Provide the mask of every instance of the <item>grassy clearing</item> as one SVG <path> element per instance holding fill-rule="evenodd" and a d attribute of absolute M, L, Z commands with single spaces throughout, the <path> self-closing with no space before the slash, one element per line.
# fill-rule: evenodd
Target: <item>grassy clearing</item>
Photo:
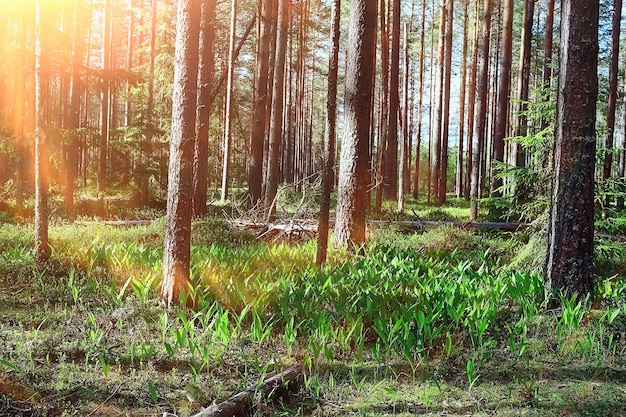
<path fill-rule="evenodd" d="M 526 246 L 526 237 L 499 233 L 483 234 L 442 227 L 408 235 L 392 230 L 376 230 L 363 258 L 332 252 L 330 264 L 321 270 L 314 267 L 314 243 L 267 246 L 215 219 L 193 224 L 192 285 L 185 301 L 192 301 L 196 308 L 163 309 L 156 297 L 162 254 L 161 242 L 163 223 L 127 229 L 59 225 L 52 227 L 53 260 L 42 270 L 33 265 L 31 230 L 24 226 L 0 227 L 0 415 L 160 415 L 165 411 L 185 417 L 214 401 L 218 402 L 262 379 L 267 374 L 301 361 L 307 370 L 300 390 L 288 401 L 263 404 L 255 410 L 260 415 L 422 415 L 581 416 L 626 414 L 626 283 L 618 276 L 599 277 L 594 308 L 566 299 L 562 310 L 546 310 L 541 275 L 508 266 Z M 613 272 L 620 263 L 608 250 L 603 271 Z"/>

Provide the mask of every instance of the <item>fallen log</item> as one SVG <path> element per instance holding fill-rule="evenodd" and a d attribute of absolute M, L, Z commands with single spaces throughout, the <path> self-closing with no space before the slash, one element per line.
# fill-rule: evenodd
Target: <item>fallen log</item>
<path fill-rule="evenodd" d="M 192 417 L 231 417 L 235 415 L 240 415 L 246 410 L 252 407 L 254 398 L 256 394 L 261 394 L 264 398 L 277 391 L 286 389 L 289 385 L 300 377 L 302 370 L 301 365 L 295 365 L 278 374 L 271 377 L 265 380 L 259 385 L 252 385 L 244 391 L 234 395 L 221 403 L 212 405 L 204 409 Z"/>

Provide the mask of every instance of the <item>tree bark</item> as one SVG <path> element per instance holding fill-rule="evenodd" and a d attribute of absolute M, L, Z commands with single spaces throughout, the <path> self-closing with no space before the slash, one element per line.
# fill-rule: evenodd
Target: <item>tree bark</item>
<path fill-rule="evenodd" d="M 616 201 L 617 210 L 622 211 L 624 210 L 624 197 L 625 187 L 624 185 L 626 169 L 626 72 L 624 77 L 624 86 L 622 108 L 622 121 L 621 128 L 622 132 L 621 139 L 622 137 L 621 145 L 619 149 L 618 171 L 617 174 L 619 182 L 619 191 Z"/>
<path fill-rule="evenodd" d="M 332 41 L 332 48 L 329 56 L 328 89 L 326 107 L 326 125 L 324 143 L 324 162 L 322 177 L 322 185 L 318 231 L 316 265 L 322 265 L 326 260 L 327 254 L 329 227 L 330 199 L 333 186 L 333 169 L 335 161 L 336 131 L 338 77 L 338 66 L 341 8 L 341 0 L 334 0 L 332 4 L 331 17 L 332 24 L 330 37 Z"/>
<path fill-rule="evenodd" d="M 178 4 L 172 111 L 172 130 L 170 144 L 170 152 L 166 225 L 164 244 L 163 277 L 160 293 L 161 298 L 170 306 L 179 299 L 181 292 L 187 291 L 190 271 L 190 245 L 191 229 L 193 186 L 193 168 L 196 116 L 200 19 L 201 11 L 201 0 L 179 0 Z"/>
<path fill-rule="evenodd" d="M 351 0 L 345 91 L 345 131 L 342 145 L 339 178 L 338 201 L 335 230 L 336 240 L 339 245 L 362 245 L 366 237 L 365 222 L 367 189 L 369 182 L 367 172 L 368 167 L 369 133 L 371 111 L 372 77 L 374 58 L 376 7 L 376 0 Z"/>
<path fill-rule="evenodd" d="M 445 66 L 444 61 L 445 57 L 446 31 L 446 21 L 447 15 L 446 0 L 441 0 L 439 27 L 438 73 L 437 88 L 437 105 L 434 116 L 434 123 L 432 140 L 433 146 L 431 158 L 432 158 L 431 171 L 430 177 L 432 182 L 429 186 L 435 199 L 435 205 L 439 205 L 439 178 L 441 170 L 442 129 L 443 121 L 444 84 L 445 70 Z"/>
<path fill-rule="evenodd" d="M 196 137 L 194 154 L 193 193 L 193 217 L 204 217 L 207 213 L 208 174 L 209 169 L 208 163 L 210 115 L 213 102 L 211 95 L 211 90 L 213 82 L 214 68 L 214 47 L 215 31 L 214 22 L 216 15 L 215 9 L 216 3 L 211 0 L 202 0 L 202 4 L 199 45 L 199 52 L 200 56 L 198 74 L 198 97 L 196 121 Z"/>
<path fill-rule="evenodd" d="M 599 0 L 563 0 L 561 8 L 561 34 L 559 82 L 553 163 L 552 198 L 548 231 L 548 248 L 545 272 L 547 290 L 552 293 L 560 291 L 567 297 L 577 294 L 580 299 L 593 294 L 593 276 L 591 272 L 593 258 L 594 224 L 594 180 L 596 137 L 595 128 L 598 87 L 597 71 L 598 55 L 598 32 Z"/>
<path fill-rule="evenodd" d="M 549 92 L 550 92 L 552 73 L 553 34 L 554 18 L 554 6 L 555 0 L 547 0 L 547 5 L 545 29 L 544 48 L 543 77 L 543 87 L 545 96 L 544 101 L 547 102 L 551 99 Z M 542 130 L 548 128 L 550 121 L 549 117 L 544 117 L 541 124 Z M 544 165 L 547 169 L 547 157 Z"/>
<path fill-rule="evenodd" d="M 470 221 L 476 221 L 478 217 L 478 199 L 480 198 L 482 187 L 482 177 L 480 174 L 481 160 L 484 148 L 488 94 L 488 78 L 489 56 L 491 25 L 491 0 L 484 0 L 483 23 L 481 39 L 481 46 L 478 67 L 478 71 L 476 93 L 477 110 L 475 117 L 473 137 L 471 181 L 470 208 Z"/>

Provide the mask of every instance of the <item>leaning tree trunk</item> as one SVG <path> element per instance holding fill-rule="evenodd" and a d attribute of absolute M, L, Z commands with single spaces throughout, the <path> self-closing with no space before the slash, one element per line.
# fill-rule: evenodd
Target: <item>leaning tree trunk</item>
<path fill-rule="evenodd" d="M 376 0 L 351 0 L 345 90 L 345 131 L 342 144 L 339 176 L 338 199 L 335 230 L 337 244 L 346 246 L 350 244 L 360 245 L 366 240 L 365 223 L 367 187 L 369 183 L 368 168 L 369 132 L 371 112 L 372 76 L 374 61 L 374 56 L 376 9 Z"/>
<path fill-rule="evenodd" d="M 159 296 L 170 306 L 179 299 L 181 292 L 187 291 L 190 271 L 190 246 L 193 188 L 193 171 L 197 94 L 199 38 L 199 32 L 201 8 L 201 0 L 179 0 L 178 4 L 172 111 L 172 124 L 168 184 L 168 195 L 165 236 L 164 241 L 163 280 Z"/>
<path fill-rule="evenodd" d="M 211 90 L 213 82 L 214 62 L 213 50 L 214 46 L 215 30 L 214 24 L 215 16 L 215 2 L 211 0 L 202 0 L 201 22 L 199 44 L 199 54 L 200 58 L 198 72 L 198 97 L 196 125 L 196 136 L 194 156 L 194 164 L 193 183 L 194 189 L 193 196 L 193 217 L 204 217 L 207 213 L 208 174 L 209 169 L 208 162 L 210 115 L 213 101 L 211 97 Z"/>
<path fill-rule="evenodd" d="M 35 255 L 38 262 L 46 262 L 50 255 L 50 250 L 48 234 L 48 158 L 46 134 L 46 100 L 45 93 L 48 89 L 45 85 L 48 69 L 47 59 L 42 55 L 48 51 L 42 45 L 46 36 L 43 29 L 44 21 L 42 0 L 36 0 L 36 27 L 35 50 L 35 107 L 34 111 L 36 123 L 35 132 L 35 236 Z"/>
<path fill-rule="evenodd" d="M 318 230 L 316 264 L 321 265 L 325 262 L 327 254 L 329 227 L 330 199 L 333 186 L 333 169 L 335 161 L 336 131 L 338 75 L 338 64 L 340 29 L 341 0 L 335 0 L 332 4 L 331 18 L 332 26 L 331 32 L 332 50 L 329 59 L 328 90 L 326 108 L 326 124 L 324 146 L 324 162 L 322 177 L 322 189 Z"/>
<path fill-rule="evenodd" d="M 487 115 L 488 89 L 488 78 L 489 54 L 491 26 L 491 0 L 484 0 L 483 26 L 482 30 L 480 55 L 478 65 L 478 71 L 476 92 L 477 110 L 475 117 L 473 137 L 471 181 L 470 200 L 470 221 L 476 221 L 478 217 L 478 200 L 481 194 L 482 186 L 480 171 L 485 139 Z"/>
<path fill-rule="evenodd" d="M 596 103 L 598 91 L 597 65 L 598 61 L 598 32 L 599 0 L 562 0 L 559 85 L 557 101 L 557 113 L 553 162 L 552 197 L 548 230 L 548 248 L 545 272 L 547 290 L 552 293 L 560 291 L 567 297 L 577 294 L 580 299 L 593 294 L 593 277 L 592 273 L 594 230 L 594 180 L 596 141 Z"/>

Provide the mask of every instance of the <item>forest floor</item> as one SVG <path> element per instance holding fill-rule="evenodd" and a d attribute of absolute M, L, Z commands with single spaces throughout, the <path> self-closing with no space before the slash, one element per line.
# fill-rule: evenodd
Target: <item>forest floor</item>
<path fill-rule="evenodd" d="M 128 228 L 97 224 L 52 224 L 53 258 L 42 268 L 33 263 L 32 227 L 8 224 L 0 225 L 0 416 L 191 416 L 295 364 L 303 365 L 303 375 L 288 395 L 266 398 L 255 397 L 249 415 L 481 416 L 626 416 L 626 284 L 622 272 L 626 250 L 619 240 L 598 241 L 596 247 L 596 295 L 586 303 L 564 299 L 562 309 L 546 309 L 542 277 L 531 269 L 539 266 L 541 231 L 491 232 L 432 226 L 418 231 L 387 227 L 373 230 L 363 257 L 332 250 L 325 268 L 314 267 L 315 244 L 307 238 L 259 241 L 249 231 L 234 229 L 225 220 L 213 217 L 193 224 L 192 285 L 183 305 L 166 309 L 158 300 L 163 220 Z M 414 214 L 426 220 L 464 220 L 462 203 Z"/>

